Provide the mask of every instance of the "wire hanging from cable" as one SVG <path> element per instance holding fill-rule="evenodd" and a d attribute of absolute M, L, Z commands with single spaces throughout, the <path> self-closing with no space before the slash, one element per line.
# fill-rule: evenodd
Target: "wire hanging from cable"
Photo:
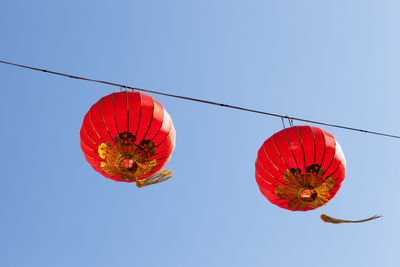
<path fill-rule="evenodd" d="M 42 72 L 53 74 L 70 78 L 75 79 L 105 84 L 131 90 L 135 90 L 150 93 L 186 100 L 208 104 L 249 112 L 286 119 L 293 123 L 294 120 L 309 123 L 321 125 L 338 128 L 370 134 L 378 135 L 383 136 L 400 139 L 400 135 L 395 135 L 379 132 L 367 130 L 340 125 L 311 120 L 295 117 L 290 117 L 286 115 L 283 115 L 272 113 L 236 106 L 205 100 L 183 96 L 176 95 L 150 90 L 139 88 L 106 81 L 99 80 L 72 75 L 34 67 L 28 66 L 0 60 L 0 63 Z"/>

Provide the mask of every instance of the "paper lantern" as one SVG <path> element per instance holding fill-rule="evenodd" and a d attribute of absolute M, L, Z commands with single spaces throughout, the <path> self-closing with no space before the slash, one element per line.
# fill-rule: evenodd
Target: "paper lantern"
<path fill-rule="evenodd" d="M 256 169 L 256 180 L 263 195 L 272 203 L 282 208 L 290 210 L 299 210 L 304 211 L 314 209 L 326 204 L 329 200 L 333 198 L 340 188 L 345 177 L 346 167 L 345 157 L 339 144 L 331 134 L 316 127 L 306 126 L 295 126 L 276 133 L 266 140 L 259 150 L 255 165 Z"/>
<path fill-rule="evenodd" d="M 167 170 L 160 171 L 170 158 L 175 146 L 175 130 L 170 116 L 161 104 L 154 100 L 151 96 L 142 93 L 123 91 L 125 92 L 114 93 L 104 97 L 92 106 L 84 118 L 80 133 L 81 148 L 86 159 L 94 169 L 106 177 L 116 181 L 135 182 L 140 187 L 147 185 L 161 182 L 171 177 L 172 172 Z"/>

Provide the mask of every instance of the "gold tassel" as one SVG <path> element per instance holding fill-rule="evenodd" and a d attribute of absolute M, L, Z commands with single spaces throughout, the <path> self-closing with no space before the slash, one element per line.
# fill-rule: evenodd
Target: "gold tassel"
<path fill-rule="evenodd" d="M 368 221 L 380 218 L 383 216 L 375 215 L 369 218 L 361 220 L 345 220 L 333 218 L 324 214 L 321 214 L 321 220 L 328 223 L 338 224 L 345 223 L 359 223 Z"/>
<path fill-rule="evenodd" d="M 142 180 L 138 179 L 136 180 L 136 184 L 139 188 L 150 185 L 159 183 L 167 180 L 170 179 L 173 175 L 172 171 L 165 169 L 164 170 L 158 173 L 154 174 L 154 175 Z"/>

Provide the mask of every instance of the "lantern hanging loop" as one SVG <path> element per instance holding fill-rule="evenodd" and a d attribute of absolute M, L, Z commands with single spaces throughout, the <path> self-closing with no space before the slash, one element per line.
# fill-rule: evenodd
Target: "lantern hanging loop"
<path fill-rule="evenodd" d="M 282 125 L 283 123 L 283 128 L 286 129 L 286 126 L 284 121 L 284 117 L 281 117 Z"/>
<path fill-rule="evenodd" d="M 289 117 L 288 118 L 288 119 L 290 127 L 293 127 L 294 125 L 293 118 Z"/>
<path fill-rule="evenodd" d="M 281 120 L 282 120 L 283 128 L 286 129 L 286 125 L 285 124 L 284 119 L 287 119 L 289 124 L 289 127 L 293 127 L 294 125 L 294 119 L 288 115 L 284 115 L 286 116 L 280 116 Z"/>

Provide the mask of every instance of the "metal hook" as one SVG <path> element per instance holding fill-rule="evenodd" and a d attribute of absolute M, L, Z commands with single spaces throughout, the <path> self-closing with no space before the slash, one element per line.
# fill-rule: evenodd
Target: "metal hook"
<path fill-rule="evenodd" d="M 120 86 L 120 91 L 125 90 L 123 91 L 128 91 L 128 88 L 124 86 Z"/>
<path fill-rule="evenodd" d="M 287 119 L 289 123 L 289 126 L 292 127 L 294 126 L 293 118 L 287 115 L 285 116 L 281 116 L 281 118 L 284 129 L 286 129 L 286 125 L 285 124 L 284 119 Z"/>
<path fill-rule="evenodd" d="M 289 117 L 288 116 L 288 120 L 291 127 L 295 126 L 294 125 L 293 118 Z"/>

